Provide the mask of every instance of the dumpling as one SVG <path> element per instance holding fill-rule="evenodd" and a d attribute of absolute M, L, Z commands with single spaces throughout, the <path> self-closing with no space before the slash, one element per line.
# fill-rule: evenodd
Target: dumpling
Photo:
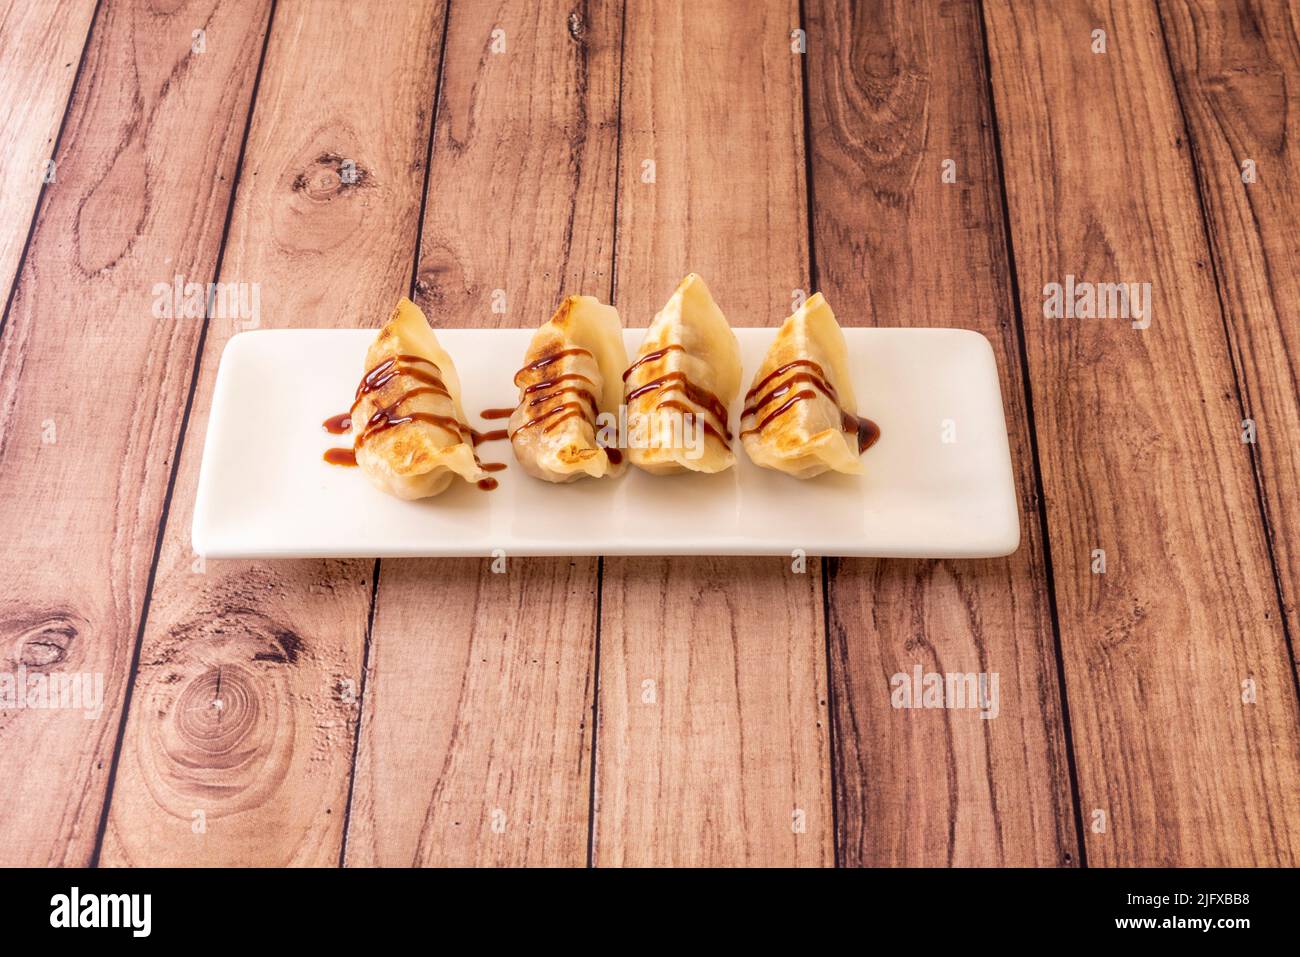
<path fill-rule="evenodd" d="M 741 436 L 746 453 L 755 464 L 805 479 L 832 470 L 855 475 L 865 471 L 858 456 L 880 436 L 875 424 L 857 416 L 843 333 L 823 296 L 818 292 L 785 320 L 757 372 L 742 409 Z"/>
<path fill-rule="evenodd" d="M 460 381 L 449 355 L 442 349 L 419 306 L 403 297 L 367 352 L 366 372 L 359 385 L 351 413 L 356 461 L 373 484 L 383 491 L 403 499 L 416 499 L 439 494 L 458 476 L 473 483 L 487 477 L 475 455 L 472 434 L 462 410 Z"/>
<path fill-rule="evenodd" d="M 738 341 L 701 277 L 691 273 L 684 279 L 651 324 L 634 362 L 625 373 L 624 400 L 627 407 L 627 455 L 635 466 L 655 474 L 689 471 L 716 473 L 734 465 L 728 411 L 740 387 L 742 369 Z"/>
<path fill-rule="evenodd" d="M 622 393 L 621 375 L 628 363 L 618 311 L 590 296 L 570 296 L 534 335 L 514 381 L 520 389 L 520 402 L 509 420 L 508 431 L 516 458 L 527 473 L 543 480 L 562 484 L 586 477 L 600 477 L 621 471 L 622 455 L 617 447 L 616 426 Z M 604 447 L 597 432 L 610 437 L 610 448 Z M 608 413 L 608 419 L 598 422 L 602 413 Z"/>

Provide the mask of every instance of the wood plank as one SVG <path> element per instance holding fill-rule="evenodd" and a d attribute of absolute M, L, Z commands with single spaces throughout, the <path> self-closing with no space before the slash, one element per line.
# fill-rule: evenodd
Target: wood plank
<path fill-rule="evenodd" d="M 370 561 L 195 562 L 189 534 L 202 442 L 220 352 L 242 323 L 229 318 L 211 319 L 166 528 L 101 860 L 111 865 L 337 865 L 341 852 L 372 583 Z M 410 287 L 445 6 L 439 0 L 339 6 L 329 17 L 308 0 L 280 0 L 263 70 L 220 280 L 260 284 L 261 327 L 346 327 L 374 325 Z"/>
<path fill-rule="evenodd" d="M 1244 399 L 1244 416 L 1256 424 L 1255 455 L 1294 658 L 1300 620 L 1300 445 L 1294 438 L 1300 434 L 1300 278 L 1293 267 L 1300 210 L 1300 122 L 1288 108 L 1288 93 L 1300 83 L 1300 13 L 1294 6 L 1242 1 L 1230 4 L 1177 2 L 1160 4 L 1169 51 L 1191 139 L 1198 183 L 1208 220 L 1211 251 Z M 1243 165 L 1253 162 L 1254 183 L 1243 182 Z"/>
<path fill-rule="evenodd" d="M 46 163 L 53 158 L 57 133 L 70 105 L 69 100 L 82 53 L 88 41 L 97 0 L 54 0 L 40 4 L 19 0 L 10 0 L 0 5 L 0 89 L 8 93 L 0 103 L 0 181 L 6 185 L 0 193 L 0 297 L 0 302 L 8 303 L 35 210 L 44 185 L 58 182 L 57 166 L 51 171 Z"/>
<path fill-rule="evenodd" d="M 593 559 L 507 559 L 504 574 L 494 574 L 488 561 L 384 561 L 378 593 L 346 863 L 391 865 L 583 865 L 587 860 L 596 610 L 597 564 Z M 595 3 L 578 12 L 567 2 L 549 0 L 541 4 L 453 5 L 448 31 L 443 91 L 437 120 L 420 266 L 419 299 L 439 326 L 535 326 L 548 319 L 564 294 L 583 293 L 609 298 L 612 261 L 621 7 Z M 513 463 L 501 481 L 528 481 L 503 445 L 483 447 L 492 459 Z M 504 292 L 505 312 L 492 312 L 494 289 Z M 517 397 L 507 383 L 498 406 L 511 405 Z M 495 29 L 505 49 L 491 52 Z"/>
<path fill-rule="evenodd" d="M 824 630 L 819 562 L 809 559 L 806 573 L 793 572 L 791 559 L 609 559 L 604 566 L 601 625 L 595 862 L 602 865 L 829 864 L 833 860 Z M 631 1 L 628 5 L 624 56 L 616 301 L 627 325 L 645 327 L 687 272 L 701 273 L 733 325 L 773 325 L 791 312 L 793 289 L 808 289 L 807 213 L 803 159 L 801 64 L 789 37 L 798 22 L 797 3 Z"/>
<path fill-rule="evenodd" d="M 1046 500 L 1060 630 L 1089 863 L 1106 865 L 1289 865 L 1300 854 L 1300 719 L 1250 464 L 1239 438 L 1240 410 L 1183 130 L 1155 9 L 1147 4 L 1008 4 L 999 0 L 985 7 L 996 104 Z M 1081 282 L 1150 283 L 1150 326 L 1136 329 L 1131 319 L 1044 318 L 1047 283 L 1066 283 L 1069 275 Z M 1107 53 L 1092 53 L 1094 29 L 1106 30 Z M 1105 574 L 1093 574 L 1094 549 L 1105 549 Z M 1243 701 L 1243 681 L 1256 685 L 1254 701 Z"/>
<path fill-rule="evenodd" d="M 102 709 L 89 721 L 79 709 L 0 711 L 0 778 L 6 782 L 6 799 L 0 806 L 0 862 L 9 865 L 88 864 L 93 852 L 149 572 L 200 326 L 197 322 L 152 319 L 153 285 L 176 274 L 211 278 L 258 58 L 259 43 L 212 44 L 202 56 L 191 51 L 193 24 L 206 24 L 210 33 L 259 39 L 267 17 L 267 5 L 205 1 L 160 15 L 130 3 L 104 3 L 57 158 L 59 181 L 42 206 L 0 347 L 0 526 L 7 530 L 0 571 L 7 588 L 0 602 L 0 645 L 6 649 L 3 672 L 62 680 L 83 674 L 102 681 Z M 29 765 L 40 754 L 39 773 Z"/>
<path fill-rule="evenodd" d="M 1009 559 L 974 562 L 835 561 L 828 570 L 839 859 L 845 865 L 1042 866 L 1077 862 L 1077 843 L 1036 490 L 1012 300 L 978 7 L 975 3 L 848 3 L 843 0 L 815 0 L 807 5 L 810 152 L 814 203 L 814 244 L 817 283 L 844 325 L 951 326 L 978 330 L 991 340 L 997 356 L 1020 497 L 1022 545 Z M 892 675 L 911 675 L 916 664 L 926 672 L 990 673 L 999 676 L 996 718 L 984 719 L 978 710 L 904 710 L 891 707 Z M 961 409 L 952 409 L 952 419 L 960 448 Z M 943 424 L 935 422 L 933 441 L 943 441 Z M 950 159 L 953 182 L 943 179 Z"/>

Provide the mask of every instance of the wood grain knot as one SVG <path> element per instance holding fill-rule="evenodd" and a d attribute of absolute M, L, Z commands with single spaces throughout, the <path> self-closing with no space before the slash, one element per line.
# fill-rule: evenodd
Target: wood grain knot
<path fill-rule="evenodd" d="M 255 675 L 237 666 L 226 665 L 209 669 L 189 681 L 179 695 L 173 714 L 173 728 L 175 732 L 173 755 L 189 763 L 201 754 L 204 767 L 229 769 L 243 763 L 246 750 L 240 747 L 257 723 L 260 711 Z M 174 750 L 178 744 L 182 751 Z"/>
<path fill-rule="evenodd" d="M 337 724 L 340 739 L 349 741 L 354 704 L 345 704 L 329 693 L 310 639 L 286 621 L 251 607 L 266 594 L 270 573 L 254 567 L 239 575 L 208 582 L 210 590 L 182 621 L 158 636 L 141 659 L 135 694 L 138 718 L 127 745 L 157 800 L 184 819 L 199 805 L 224 816 L 259 806 L 277 792 L 296 761 L 304 760 L 325 734 L 317 730 L 317 723 Z"/>
<path fill-rule="evenodd" d="M 196 657 L 206 665 L 211 659 L 209 651 L 222 647 L 221 660 L 234 664 L 252 661 L 294 665 L 310 654 L 308 644 L 300 634 L 274 619 L 248 607 L 249 602 L 261 582 L 260 578 L 233 579 L 223 583 L 223 594 L 214 602 L 185 621 L 174 626 L 152 656 L 142 660 L 143 668 L 177 664 Z"/>
<path fill-rule="evenodd" d="M 55 612 L 16 617 L 0 626 L 0 632 L 13 635 L 8 644 L 12 651 L 6 656 L 13 667 L 21 666 L 33 670 L 51 670 L 65 662 L 68 658 L 74 643 L 86 626 L 86 621 L 73 613 Z"/>
<path fill-rule="evenodd" d="M 293 664 L 297 663 L 305 644 L 299 635 L 287 630 L 276 630 L 271 636 L 279 650 L 268 650 L 254 653 L 254 660 Z"/>
<path fill-rule="evenodd" d="M 468 278 L 465 266 L 449 245 L 440 244 L 427 250 L 416 277 L 415 290 L 418 302 L 435 309 L 457 299 L 473 299 L 487 294 L 475 288 Z"/>
<path fill-rule="evenodd" d="M 333 152 L 324 152 L 319 155 L 292 179 L 292 190 L 316 202 L 328 202 L 339 196 L 371 185 L 371 172 L 355 160 L 347 158 Z"/>

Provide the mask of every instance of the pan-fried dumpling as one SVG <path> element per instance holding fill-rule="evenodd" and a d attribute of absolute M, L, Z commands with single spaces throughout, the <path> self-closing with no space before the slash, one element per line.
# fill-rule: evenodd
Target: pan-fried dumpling
<path fill-rule="evenodd" d="M 525 471 L 537 478 L 557 483 L 618 473 L 622 458 L 614 435 L 623 388 L 621 376 L 628 363 L 618 311 L 590 296 L 571 296 L 565 299 L 551 319 L 540 327 L 532 339 L 514 383 L 520 388 L 520 401 L 510 419 L 508 430 L 515 456 Z M 610 436 L 610 449 L 598 440 Z M 601 413 L 609 413 L 609 419 L 598 422 Z"/>
<path fill-rule="evenodd" d="M 864 472 L 859 456 L 880 435 L 873 423 L 857 416 L 843 333 L 823 296 L 818 292 L 785 320 L 757 372 L 742 409 L 741 436 L 745 450 L 755 464 L 806 479 L 830 470 L 853 474 Z"/>
<path fill-rule="evenodd" d="M 459 378 L 449 355 L 442 349 L 419 306 L 403 297 L 367 352 L 365 374 L 357 390 L 352 416 L 356 461 L 372 483 L 383 491 L 403 499 L 416 499 L 435 495 L 446 489 L 456 475 L 471 483 L 486 477 L 474 453 L 472 434 L 461 407 Z"/>
<path fill-rule="evenodd" d="M 627 408 L 627 455 L 633 464 L 656 475 L 690 470 L 714 474 L 731 467 L 735 459 L 730 447 L 729 408 L 740 387 L 742 369 L 738 341 L 701 277 L 691 273 L 682 281 L 663 309 L 655 316 L 635 360 L 625 374 L 624 398 Z"/>

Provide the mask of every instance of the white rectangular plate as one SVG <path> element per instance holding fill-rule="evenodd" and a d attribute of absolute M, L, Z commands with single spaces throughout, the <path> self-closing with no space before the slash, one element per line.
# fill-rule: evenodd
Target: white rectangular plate
<path fill-rule="evenodd" d="M 194 511 L 193 542 L 197 553 L 212 558 L 487 556 L 499 548 L 507 555 L 789 555 L 797 548 L 810 555 L 975 559 L 1010 554 L 1020 543 L 1017 504 L 994 353 L 984 336 L 961 329 L 845 329 L 860 412 L 880 424 L 882 437 L 864 456 L 865 476 L 825 475 L 805 482 L 752 465 L 736 440 L 737 466 L 722 474 L 655 477 L 630 467 L 622 477 L 555 485 L 530 478 L 516 465 L 508 440 L 481 445 L 483 460 L 508 462 L 492 492 L 458 481 L 440 496 L 410 503 L 376 491 L 359 469 L 332 466 L 321 460 L 325 449 L 352 441 L 323 431 L 322 420 L 348 408 L 375 330 L 268 330 L 238 334 L 221 356 Z M 482 430 L 505 425 L 480 419 L 481 409 L 514 406 L 518 393 L 511 383 L 534 330 L 438 330 L 438 337 L 458 366 L 469 423 Z M 774 328 L 736 328 L 748 383 L 775 335 Z M 644 328 L 624 332 L 631 357 L 644 336 Z M 739 400 L 732 408 L 732 430 L 738 434 Z"/>

